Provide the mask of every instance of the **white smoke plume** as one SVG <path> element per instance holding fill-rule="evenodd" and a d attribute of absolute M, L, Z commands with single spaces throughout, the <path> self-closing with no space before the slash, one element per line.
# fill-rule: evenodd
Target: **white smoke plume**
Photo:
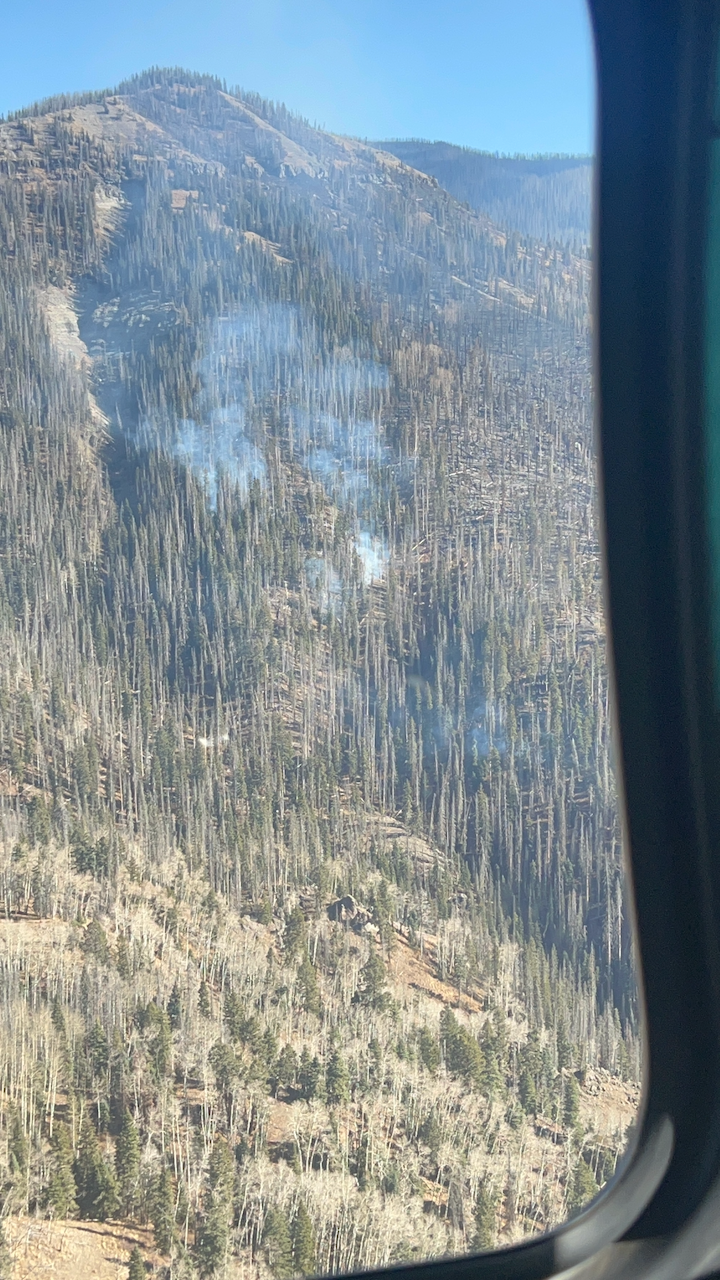
<path fill-rule="evenodd" d="M 376 513 L 382 468 L 392 465 L 380 419 L 383 394 L 389 382 L 385 368 L 345 350 L 333 354 L 325 350 L 314 320 L 298 308 L 285 304 L 249 304 L 232 315 L 216 319 L 207 331 L 204 356 L 196 369 L 202 389 L 195 417 L 174 421 L 144 420 L 140 432 L 141 443 L 159 445 L 197 474 L 214 506 L 222 475 L 245 497 L 252 482 L 267 484 L 264 423 L 270 416 L 283 424 L 291 454 L 322 487 L 330 501 L 351 517 L 351 539 L 366 585 L 383 577 L 389 553 Z M 328 601 L 338 594 L 336 569 L 328 564 L 318 576 L 316 561 L 308 576 L 324 579 L 321 596 Z"/>

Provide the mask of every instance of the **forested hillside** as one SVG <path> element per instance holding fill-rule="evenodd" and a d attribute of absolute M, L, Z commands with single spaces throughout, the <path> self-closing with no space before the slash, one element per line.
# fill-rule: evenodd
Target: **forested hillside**
<path fill-rule="evenodd" d="M 375 144 L 409 165 L 435 177 L 441 185 L 458 200 L 485 214 L 508 229 L 552 243 L 570 244 L 578 253 L 586 250 L 590 237 L 592 160 L 586 156 L 508 157 L 478 151 L 442 142 L 397 139 Z"/>
<path fill-rule="evenodd" d="M 156 1264 L 177 1274 L 312 1275 L 496 1245 L 562 1221 L 612 1173 L 636 1104 L 640 1053 L 611 759 L 590 408 L 587 257 L 503 229 L 385 150 L 315 130 L 283 108 L 186 72 L 152 70 L 107 93 L 47 102 L 0 124 L 0 603 L 0 1158 L 7 1215 L 152 1224 Z M 130 1260 L 131 1280 L 144 1274 L 140 1250 Z"/>

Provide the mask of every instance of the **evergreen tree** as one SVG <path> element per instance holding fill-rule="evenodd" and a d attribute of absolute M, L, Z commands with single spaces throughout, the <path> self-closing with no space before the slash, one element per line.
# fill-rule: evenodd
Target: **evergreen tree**
<path fill-rule="evenodd" d="M 127 1280 L 145 1280 L 146 1274 L 145 1264 L 139 1248 L 136 1244 L 132 1250 L 129 1259 Z"/>
<path fill-rule="evenodd" d="M 266 1214 L 263 1232 L 263 1242 L 265 1246 L 268 1264 L 277 1280 L 290 1280 L 293 1274 L 293 1244 L 287 1218 L 282 1210 L 270 1208 Z"/>
<path fill-rule="evenodd" d="M 558 1024 L 556 1036 L 557 1056 L 558 1069 L 562 1070 L 571 1066 L 572 1058 L 572 1047 L 568 1038 L 566 1025 L 563 1019 Z"/>
<path fill-rule="evenodd" d="M 284 1045 L 277 1060 L 276 1073 L 277 1081 L 280 1086 L 288 1088 L 295 1084 L 298 1077 L 299 1066 L 297 1056 L 291 1045 Z"/>
<path fill-rule="evenodd" d="M 480 1083 L 483 1094 L 490 1098 L 502 1088 L 502 1078 L 493 1046 L 482 1049 L 483 1055 L 483 1066 L 480 1076 Z"/>
<path fill-rule="evenodd" d="M 304 1100 L 310 1101 L 324 1095 L 324 1076 L 322 1064 L 317 1056 L 311 1057 L 308 1050 L 304 1048 L 302 1052 L 298 1073 L 298 1079 Z"/>
<path fill-rule="evenodd" d="M 209 1182 L 212 1193 L 222 1199 L 227 1206 L 231 1203 L 232 1197 L 234 1169 L 232 1156 L 226 1142 L 220 1138 L 217 1138 L 211 1151 L 209 1166 Z"/>
<path fill-rule="evenodd" d="M 579 1156 L 571 1182 L 567 1201 L 568 1209 L 571 1214 L 577 1213 L 594 1198 L 598 1191 L 598 1185 L 591 1169 L 582 1156 Z"/>
<path fill-rule="evenodd" d="M 115 1157 L 115 1165 L 122 1208 L 125 1216 L 132 1216 L 137 1200 L 140 1163 L 140 1144 L 136 1126 L 130 1112 L 126 1109 L 122 1116 L 120 1131 L 116 1142 Z"/>
<path fill-rule="evenodd" d="M 372 1007 L 381 1010 L 387 1006 L 388 994 L 384 989 L 386 982 L 386 975 L 385 966 L 379 952 L 372 947 L 368 960 L 361 970 L 361 984 L 360 997 L 362 1002 L 368 1004 Z"/>
<path fill-rule="evenodd" d="M 298 970 L 298 981 L 301 993 L 302 1006 L 306 1012 L 316 1014 L 320 1013 L 320 993 L 315 969 L 306 951 Z"/>
<path fill-rule="evenodd" d="M 99 1146 L 96 1134 L 87 1116 L 83 1122 L 77 1154 L 73 1168 L 73 1173 L 77 1190 L 77 1200 L 81 1218 L 103 1221 L 114 1216 L 119 1207 L 118 1185 L 114 1172 L 104 1159 Z"/>
<path fill-rule="evenodd" d="M 328 1103 L 332 1106 L 339 1105 L 348 1101 L 350 1096 L 350 1083 L 348 1069 L 340 1050 L 336 1048 L 331 1053 L 326 1072 L 326 1089 Z"/>
<path fill-rule="evenodd" d="M 292 1232 L 292 1259 L 294 1272 L 303 1276 L 309 1276 L 314 1274 L 316 1270 L 316 1252 L 317 1248 L 315 1233 L 312 1221 L 303 1202 L 300 1201 L 294 1218 Z"/>
<path fill-rule="evenodd" d="M 239 995 L 233 991 L 228 991 L 225 996 L 223 1012 L 224 1021 L 231 1039 L 235 1042 L 243 1040 L 245 1036 L 246 1024 L 243 1005 Z"/>
<path fill-rule="evenodd" d="M 172 1030 L 176 1030 L 180 1027 L 182 1015 L 182 1004 L 179 986 L 177 980 L 173 986 L 171 994 L 168 1001 L 167 1012 Z"/>
<path fill-rule="evenodd" d="M 52 1000 L 51 1016 L 52 1024 L 59 1036 L 64 1040 L 66 1036 L 66 1024 L 61 1002 L 57 994 Z"/>
<path fill-rule="evenodd" d="M 420 1140 L 428 1146 L 432 1155 L 437 1156 L 442 1139 L 442 1131 L 434 1113 L 432 1111 L 420 1127 L 419 1134 Z"/>
<path fill-rule="evenodd" d="M 199 1257 L 201 1270 L 204 1275 L 211 1275 L 222 1265 L 227 1254 L 229 1242 L 229 1228 L 232 1209 L 234 1167 L 232 1157 L 226 1143 L 219 1139 L 214 1143 L 210 1158 L 208 1179 L 209 1189 L 206 1199 L 206 1212 L 199 1242 Z"/>
<path fill-rule="evenodd" d="M 198 1248 L 198 1256 L 200 1269 L 202 1276 L 212 1276 L 223 1264 L 227 1254 L 229 1238 L 229 1229 L 227 1215 L 227 1207 L 221 1199 L 212 1199 L 200 1233 Z"/>
<path fill-rule="evenodd" d="M 130 952 L 126 938 L 124 936 L 120 936 L 117 943 L 116 950 L 116 965 L 119 975 L 124 981 L 130 978 L 132 970 L 131 965 Z"/>
<path fill-rule="evenodd" d="M 483 1181 L 479 1186 L 474 1209 L 475 1232 L 473 1238 L 472 1246 L 475 1251 L 481 1251 L 491 1249 L 495 1246 L 496 1234 L 496 1200 L 487 1181 Z"/>
<path fill-rule="evenodd" d="M 566 1128 L 571 1129 L 576 1127 L 580 1118 L 580 1093 L 577 1081 L 572 1074 L 565 1079 L 563 1115 L 563 1122 Z"/>
<path fill-rule="evenodd" d="M 96 1021 L 87 1037 L 87 1049 L 92 1073 L 94 1077 L 102 1076 L 107 1070 L 109 1063 L 110 1051 L 107 1037 L 99 1021 Z"/>
<path fill-rule="evenodd" d="M 218 1087 L 227 1093 L 232 1089 L 232 1085 L 238 1074 L 238 1061 L 236 1055 L 230 1045 L 218 1041 L 212 1047 L 208 1056 L 208 1061 L 215 1074 Z"/>
<path fill-rule="evenodd" d="M 305 947 L 307 932 L 304 915 L 300 907 L 296 905 L 291 912 L 286 923 L 284 939 L 286 959 L 291 960 Z"/>
<path fill-rule="evenodd" d="M 465 1079 L 467 1083 L 479 1087 L 482 1083 L 485 1065 L 482 1051 L 478 1043 L 469 1031 L 459 1023 L 451 1009 L 445 1007 L 441 1015 L 441 1036 L 446 1064 L 450 1072 Z"/>
<path fill-rule="evenodd" d="M 171 1254 L 175 1237 L 175 1197 L 170 1173 L 167 1168 L 163 1168 L 155 1182 L 152 1190 L 150 1207 L 156 1248 L 164 1257 Z"/>
<path fill-rule="evenodd" d="M 440 1047 L 436 1038 L 426 1026 L 422 1026 L 418 1036 L 418 1047 L 421 1059 L 426 1068 L 433 1073 L 437 1071 L 441 1061 L 441 1056 Z"/>
<path fill-rule="evenodd" d="M 203 978 L 200 984 L 198 998 L 198 1009 L 202 1017 L 209 1018 L 211 1013 L 210 990 L 207 981 Z"/>
<path fill-rule="evenodd" d="M 173 1052 L 172 1034 L 169 1016 L 166 1011 L 153 1002 L 148 1008 L 148 1020 L 151 1030 L 148 1045 L 150 1056 L 156 1076 L 160 1079 L 171 1072 Z"/>
<path fill-rule="evenodd" d="M 93 920 L 87 925 L 82 942 L 83 950 L 89 955 L 95 958 L 99 963 L 106 964 L 110 961 L 110 952 L 105 931 L 99 921 Z"/>
<path fill-rule="evenodd" d="M 56 1125 L 52 1140 L 53 1152 L 53 1168 L 48 1186 L 47 1200 L 54 1218 L 65 1219 L 75 1217 L 78 1211 L 77 1189 L 73 1172 L 73 1154 L 69 1130 L 66 1125 L 61 1122 Z"/>
<path fill-rule="evenodd" d="M 529 1114 L 536 1114 L 538 1109 L 537 1092 L 534 1079 L 529 1069 L 525 1067 L 520 1076 L 518 1088 L 520 1101 L 525 1111 Z"/>

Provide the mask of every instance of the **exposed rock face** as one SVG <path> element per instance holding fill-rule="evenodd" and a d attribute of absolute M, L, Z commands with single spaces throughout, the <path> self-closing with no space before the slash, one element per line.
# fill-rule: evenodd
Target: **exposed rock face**
<path fill-rule="evenodd" d="M 333 922 L 344 923 L 349 923 L 355 931 L 360 932 L 371 921 L 371 913 L 365 908 L 351 895 L 346 895 L 330 903 L 327 909 L 328 918 Z"/>

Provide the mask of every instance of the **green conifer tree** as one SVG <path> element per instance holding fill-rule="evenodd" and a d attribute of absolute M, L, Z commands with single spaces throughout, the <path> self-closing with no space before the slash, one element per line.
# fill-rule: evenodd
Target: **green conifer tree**
<path fill-rule="evenodd" d="M 284 1045 L 278 1057 L 276 1067 L 276 1076 L 278 1085 L 282 1087 L 289 1088 L 296 1082 L 298 1075 L 298 1060 L 294 1049 L 289 1045 Z"/>
<path fill-rule="evenodd" d="M 277 1280 L 289 1280 L 293 1273 L 293 1248 L 291 1234 L 287 1218 L 282 1210 L 272 1208 L 267 1211 L 263 1232 L 263 1242 L 265 1246 L 268 1264 Z"/>
<path fill-rule="evenodd" d="M 66 1219 L 76 1217 L 78 1210 L 77 1197 L 77 1188 L 73 1172 L 73 1153 L 69 1131 L 66 1125 L 61 1122 L 56 1125 L 52 1140 L 54 1163 L 48 1186 L 47 1201 L 55 1219 Z"/>
<path fill-rule="evenodd" d="M 200 1237 L 198 1252 L 202 1275 L 211 1275 L 221 1267 L 227 1255 L 229 1243 L 229 1230 L 232 1211 L 234 1172 L 233 1158 L 225 1141 L 217 1138 L 211 1152 L 208 1175 L 209 1189 L 206 1201 L 206 1213 Z"/>
<path fill-rule="evenodd" d="M 326 1087 L 328 1103 L 332 1106 L 341 1104 L 349 1100 L 350 1092 L 350 1085 L 348 1068 L 338 1048 L 332 1051 L 328 1064 L 326 1074 Z"/>
<path fill-rule="evenodd" d="M 474 1211 L 475 1232 L 473 1238 L 473 1250 L 478 1251 L 494 1248 L 496 1237 L 496 1198 L 486 1180 L 479 1185 Z"/>
<path fill-rule="evenodd" d="M 127 941 L 124 936 L 120 936 L 117 943 L 115 961 L 118 972 L 121 978 L 125 980 L 129 979 L 132 971 L 129 947 Z"/>
<path fill-rule="evenodd" d="M 237 1057 L 231 1046 L 221 1041 L 217 1041 L 210 1050 L 208 1060 L 215 1074 L 218 1087 L 226 1093 L 232 1090 L 233 1081 L 237 1078 L 239 1068 Z"/>
<path fill-rule="evenodd" d="M 66 1034 L 66 1025 L 62 1005 L 60 998 L 56 995 L 53 999 L 51 1011 L 51 1018 L 53 1027 L 61 1038 L 65 1040 Z"/>
<path fill-rule="evenodd" d="M 198 1009 L 201 1016 L 205 1018 L 209 1018 L 211 1013 L 211 1003 L 210 990 L 207 981 L 203 978 L 200 984 L 198 996 Z"/>
<path fill-rule="evenodd" d="M 115 1165 L 123 1211 L 126 1216 L 131 1216 L 137 1203 L 139 1168 L 140 1164 L 140 1143 L 136 1126 L 130 1112 L 126 1109 L 123 1114 L 115 1152 Z"/>
<path fill-rule="evenodd" d="M 302 1005 L 306 1012 L 316 1014 L 320 1013 L 320 993 L 315 969 L 306 950 L 298 970 L 298 981 L 301 992 Z"/>
<path fill-rule="evenodd" d="M 419 1137 L 422 1142 L 427 1145 L 432 1156 L 436 1157 L 439 1150 L 442 1139 L 442 1129 L 433 1111 L 427 1117 L 420 1127 L 419 1133 Z"/>
<path fill-rule="evenodd" d="M 118 1185 L 113 1169 L 106 1163 L 100 1150 L 96 1134 L 87 1115 L 81 1131 L 77 1155 L 73 1168 L 73 1172 L 77 1189 L 77 1201 L 82 1218 L 101 1221 L 105 1221 L 117 1212 L 119 1205 Z"/>
<path fill-rule="evenodd" d="M 129 1259 L 127 1280 L 145 1280 L 146 1274 L 145 1264 L 139 1247 L 135 1245 L 132 1250 Z"/>
<path fill-rule="evenodd" d="M 518 1084 L 519 1097 L 523 1108 L 528 1114 L 536 1114 L 538 1106 L 536 1085 L 530 1070 L 527 1067 L 522 1070 Z"/>
<path fill-rule="evenodd" d="M 324 1084 L 322 1064 L 317 1056 L 312 1057 L 305 1047 L 302 1052 L 298 1073 L 298 1080 L 304 1098 L 309 1101 L 324 1096 Z"/>
<path fill-rule="evenodd" d="M 180 1027 L 182 1015 L 182 1002 L 178 982 L 176 981 L 173 986 L 169 999 L 168 998 L 167 1012 L 170 1022 L 171 1029 L 176 1030 Z"/>
<path fill-rule="evenodd" d="M 317 1247 L 315 1233 L 312 1221 L 304 1203 L 300 1200 L 293 1223 L 292 1232 L 292 1256 L 294 1273 L 304 1276 L 309 1276 L 314 1274 L 316 1270 L 316 1257 Z"/>
<path fill-rule="evenodd" d="M 435 1073 L 440 1065 L 441 1059 L 440 1047 L 436 1037 L 427 1026 L 423 1026 L 420 1031 L 418 1037 L 418 1047 L 421 1059 L 424 1065 L 431 1073 Z"/>
<path fill-rule="evenodd" d="M 214 1195 L 222 1197 L 226 1204 L 231 1203 L 233 1188 L 234 1167 L 233 1159 L 227 1144 L 222 1138 L 217 1138 L 213 1146 L 209 1163 L 209 1179 L 210 1187 Z"/>
<path fill-rule="evenodd" d="M 225 996 L 223 1008 L 223 1018 L 231 1038 L 235 1043 L 244 1039 L 246 1023 L 243 1003 L 238 993 L 234 991 L 228 991 Z"/>
<path fill-rule="evenodd" d="M 592 1171 L 582 1155 L 578 1159 L 572 1180 L 570 1185 L 567 1204 L 570 1213 L 578 1213 L 597 1193 L 599 1188 Z"/>
<path fill-rule="evenodd" d="M 198 1256 L 200 1271 L 203 1276 L 211 1276 L 222 1266 L 227 1255 L 229 1236 L 229 1230 L 226 1205 L 221 1200 L 211 1199 L 209 1209 L 200 1232 L 198 1247 Z"/>
<path fill-rule="evenodd" d="M 87 1049 L 92 1073 L 95 1078 L 102 1076 L 107 1069 L 109 1063 L 110 1051 L 107 1037 L 99 1021 L 96 1021 L 87 1037 Z"/>
<path fill-rule="evenodd" d="M 566 1128 L 573 1129 L 578 1124 L 580 1117 L 580 1092 L 578 1083 L 574 1076 L 570 1074 L 565 1081 L 563 1113 L 563 1121 Z"/>
<path fill-rule="evenodd" d="M 387 980 L 385 966 L 379 951 L 372 947 L 367 961 L 361 971 L 360 1000 L 374 1008 L 382 1010 L 386 1006 L 389 994 L 384 990 Z"/>
<path fill-rule="evenodd" d="M 172 1251 L 175 1235 L 175 1199 L 171 1176 L 168 1168 L 163 1168 L 155 1182 L 151 1196 L 151 1219 L 153 1226 L 155 1244 L 161 1254 L 168 1257 Z"/>
<path fill-rule="evenodd" d="M 295 957 L 305 946 L 307 934 L 305 919 L 301 908 L 297 906 L 291 911 L 286 924 L 284 937 L 285 955 L 288 961 Z"/>

